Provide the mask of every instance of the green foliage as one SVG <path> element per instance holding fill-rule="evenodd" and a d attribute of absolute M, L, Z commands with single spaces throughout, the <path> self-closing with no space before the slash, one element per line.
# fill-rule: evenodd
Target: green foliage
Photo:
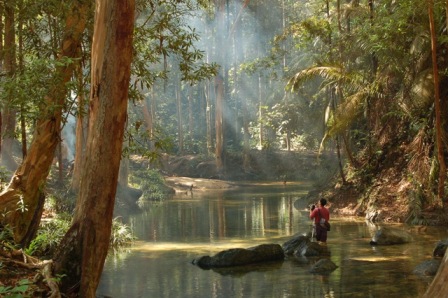
<path fill-rule="evenodd" d="M 131 229 L 128 225 L 124 224 L 120 221 L 119 222 L 119 218 L 114 218 L 112 222 L 112 229 L 110 243 L 111 247 L 115 248 L 122 247 L 126 246 L 134 242 L 136 239 Z"/>
<path fill-rule="evenodd" d="M 25 250 L 26 253 L 30 255 L 44 256 L 51 255 L 55 250 L 69 228 L 70 226 L 70 219 L 67 215 L 65 218 L 63 216 L 56 218 L 42 221 L 35 238 Z"/>
<path fill-rule="evenodd" d="M 148 169 L 150 170 L 145 170 L 137 171 L 132 178 L 132 183 L 139 185 L 143 193 L 141 199 L 142 200 L 162 200 L 168 196 L 171 192 L 171 189 L 165 185 L 164 179 L 162 175 L 156 170 Z"/>
<path fill-rule="evenodd" d="M 173 147 L 173 140 L 157 128 L 154 128 L 151 135 L 144 123 L 140 120 L 137 120 L 131 124 L 125 132 L 125 143 L 126 145 L 123 150 L 123 155 L 128 156 L 135 154 L 149 159 L 150 162 L 154 162 L 158 160 L 163 152 L 170 152 Z"/>
<path fill-rule="evenodd" d="M 409 212 L 406 222 L 413 225 L 428 225 L 428 221 L 424 218 L 422 213 L 425 200 L 424 191 L 421 185 L 420 185 L 411 177 L 414 187 L 412 193 L 410 193 Z"/>
<path fill-rule="evenodd" d="M 0 190 L 3 190 L 5 188 L 8 181 L 9 177 L 11 177 L 11 173 L 6 167 L 2 166 L 0 166 Z"/>
<path fill-rule="evenodd" d="M 47 95 L 50 88 L 58 84 L 58 79 L 54 78 L 52 75 L 57 67 L 65 67 L 75 62 L 73 59 L 62 59 L 58 60 L 33 57 L 28 57 L 26 68 L 22 71 L 11 77 L 6 77 L 2 79 L 1 84 L 3 90 L 0 94 L 0 102 L 5 103 L 11 108 L 21 110 L 28 123 L 34 122 L 37 118 L 42 116 L 39 107 L 44 104 L 42 99 Z M 56 107 L 47 106 L 45 102 L 45 108 L 49 111 Z"/>
<path fill-rule="evenodd" d="M 0 296 L 6 298 L 19 298 L 30 297 L 31 294 L 26 292 L 29 290 L 30 285 L 34 284 L 30 280 L 26 279 L 21 279 L 14 287 L 8 286 L 0 286 Z"/>
<path fill-rule="evenodd" d="M 26 253 L 30 255 L 43 256 L 48 256 L 52 255 L 69 228 L 71 223 L 71 217 L 66 214 L 59 215 L 59 217 L 43 221 L 40 226 L 36 237 L 25 250 Z M 128 245 L 136 239 L 132 231 L 128 225 L 122 223 L 118 218 L 114 218 L 112 222 L 112 228 L 110 242 L 111 247 L 117 248 Z"/>
<path fill-rule="evenodd" d="M 184 1 L 181 4 L 176 1 L 160 1 L 155 5 L 142 2 L 142 7 L 140 8 L 143 12 L 137 21 L 134 39 L 135 43 L 134 47 L 136 50 L 133 62 L 132 71 L 141 83 L 140 88 L 150 89 L 157 79 L 167 79 L 168 67 L 177 66 L 181 76 L 181 80 L 192 82 L 196 82 L 214 76 L 217 72 L 217 65 L 214 63 L 203 63 L 204 53 L 195 46 L 200 37 L 195 29 L 188 25 L 187 19 L 193 15 L 196 7 L 192 1 Z"/>
<path fill-rule="evenodd" d="M 1 226 L 0 233 L 0 242 L 12 243 L 13 241 L 13 232 L 9 225 L 5 227 Z"/>

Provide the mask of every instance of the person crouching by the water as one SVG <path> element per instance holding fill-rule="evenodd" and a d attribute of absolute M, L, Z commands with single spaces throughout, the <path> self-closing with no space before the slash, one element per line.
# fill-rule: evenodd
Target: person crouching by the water
<path fill-rule="evenodd" d="M 328 209 L 324 207 L 327 203 L 326 199 L 320 199 L 318 205 L 319 206 L 312 205 L 310 211 L 310 219 L 313 220 L 315 228 L 316 238 L 317 241 L 322 243 L 326 243 L 327 239 L 327 230 L 324 226 L 320 224 L 322 218 L 329 222 L 330 217 L 330 214 Z"/>

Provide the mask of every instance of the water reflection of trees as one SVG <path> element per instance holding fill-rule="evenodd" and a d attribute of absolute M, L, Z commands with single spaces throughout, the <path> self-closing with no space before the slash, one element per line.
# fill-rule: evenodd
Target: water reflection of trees
<path fill-rule="evenodd" d="M 233 194 L 229 195 L 224 192 L 216 192 L 212 195 L 197 197 L 177 197 L 161 202 L 147 203 L 142 213 L 130 216 L 130 223 L 139 238 L 149 241 L 185 241 L 191 237 L 212 242 L 236 237 L 247 238 L 251 237 L 262 238 L 272 234 L 289 235 L 295 233 L 294 225 L 298 224 L 300 213 L 294 209 L 292 195 L 287 196 L 277 195 L 256 196 L 248 194 L 238 195 Z"/>
<path fill-rule="evenodd" d="M 310 263 L 290 260 L 271 264 L 259 264 L 252 267 L 228 268 L 217 271 L 200 269 L 190 264 L 193 259 L 203 255 L 211 255 L 228 248 L 247 247 L 269 242 L 283 243 L 293 234 L 309 229 L 310 221 L 306 210 L 299 211 L 291 205 L 296 200 L 293 194 L 250 194 L 217 192 L 206 196 L 193 195 L 177 197 L 158 203 L 152 203 L 139 214 L 130 215 L 132 226 L 140 240 L 146 241 L 126 258 L 113 260 L 105 274 L 104 287 L 122 293 L 129 297 L 279 297 L 283 293 L 290 297 L 344 297 L 350 294 L 366 293 L 376 297 L 395 296 L 399 292 L 402 297 L 415 297 L 424 292 L 426 283 L 417 280 L 412 274 L 413 268 L 431 251 L 433 240 L 443 237 L 447 233 L 439 234 L 435 231 L 423 236 L 421 240 L 406 246 L 384 247 L 374 249 L 369 245 L 370 233 L 365 223 L 334 217 L 328 245 L 331 252 L 331 260 L 340 267 L 328 276 L 312 275 L 309 271 Z M 117 270 L 121 273 L 110 273 Z"/>

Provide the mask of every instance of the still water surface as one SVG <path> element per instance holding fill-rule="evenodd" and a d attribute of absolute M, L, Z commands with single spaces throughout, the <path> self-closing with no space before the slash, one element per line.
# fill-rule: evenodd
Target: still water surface
<path fill-rule="evenodd" d="M 371 234 L 369 227 L 362 219 L 332 217 L 332 229 L 329 233 L 328 247 L 331 252 L 331 260 L 339 267 L 328 276 L 309 274 L 310 259 L 289 258 L 284 261 L 222 270 L 203 270 L 191 264 L 192 259 L 205 255 L 212 255 L 222 250 L 237 247 L 246 248 L 265 243 L 283 244 L 295 234 L 310 231 L 308 211 L 294 208 L 294 202 L 309 191 L 310 186 L 305 183 L 283 185 L 266 183 L 231 191 L 214 191 L 179 195 L 161 202 L 148 203 L 140 212 L 124 217 L 124 221 L 130 224 L 139 240 L 132 248 L 108 257 L 97 293 L 99 297 L 107 296 L 116 298 L 127 297 L 305 297 L 422 297 L 431 280 L 420 278 L 412 273 L 416 265 L 430 258 L 436 242 L 448 236 L 446 228 L 427 228 L 425 232 L 420 232 L 415 228 L 404 226 L 397 227 L 413 230 L 415 240 L 411 244 L 383 247 L 373 247 L 369 245 Z"/>

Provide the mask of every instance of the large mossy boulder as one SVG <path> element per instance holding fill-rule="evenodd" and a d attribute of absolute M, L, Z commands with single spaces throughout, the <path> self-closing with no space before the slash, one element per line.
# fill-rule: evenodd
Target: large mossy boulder
<path fill-rule="evenodd" d="M 408 243 L 412 241 L 412 235 L 408 232 L 402 229 L 393 228 L 389 227 L 380 227 L 375 233 L 370 244 L 373 245 L 392 245 Z"/>
<path fill-rule="evenodd" d="M 246 249 L 242 248 L 235 248 L 222 251 L 213 256 L 204 256 L 194 259 L 192 263 L 204 269 L 239 266 L 263 262 L 282 260 L 284 259 L 284 253 L 282 247 L 278 244 L 264 244 Z"/>

